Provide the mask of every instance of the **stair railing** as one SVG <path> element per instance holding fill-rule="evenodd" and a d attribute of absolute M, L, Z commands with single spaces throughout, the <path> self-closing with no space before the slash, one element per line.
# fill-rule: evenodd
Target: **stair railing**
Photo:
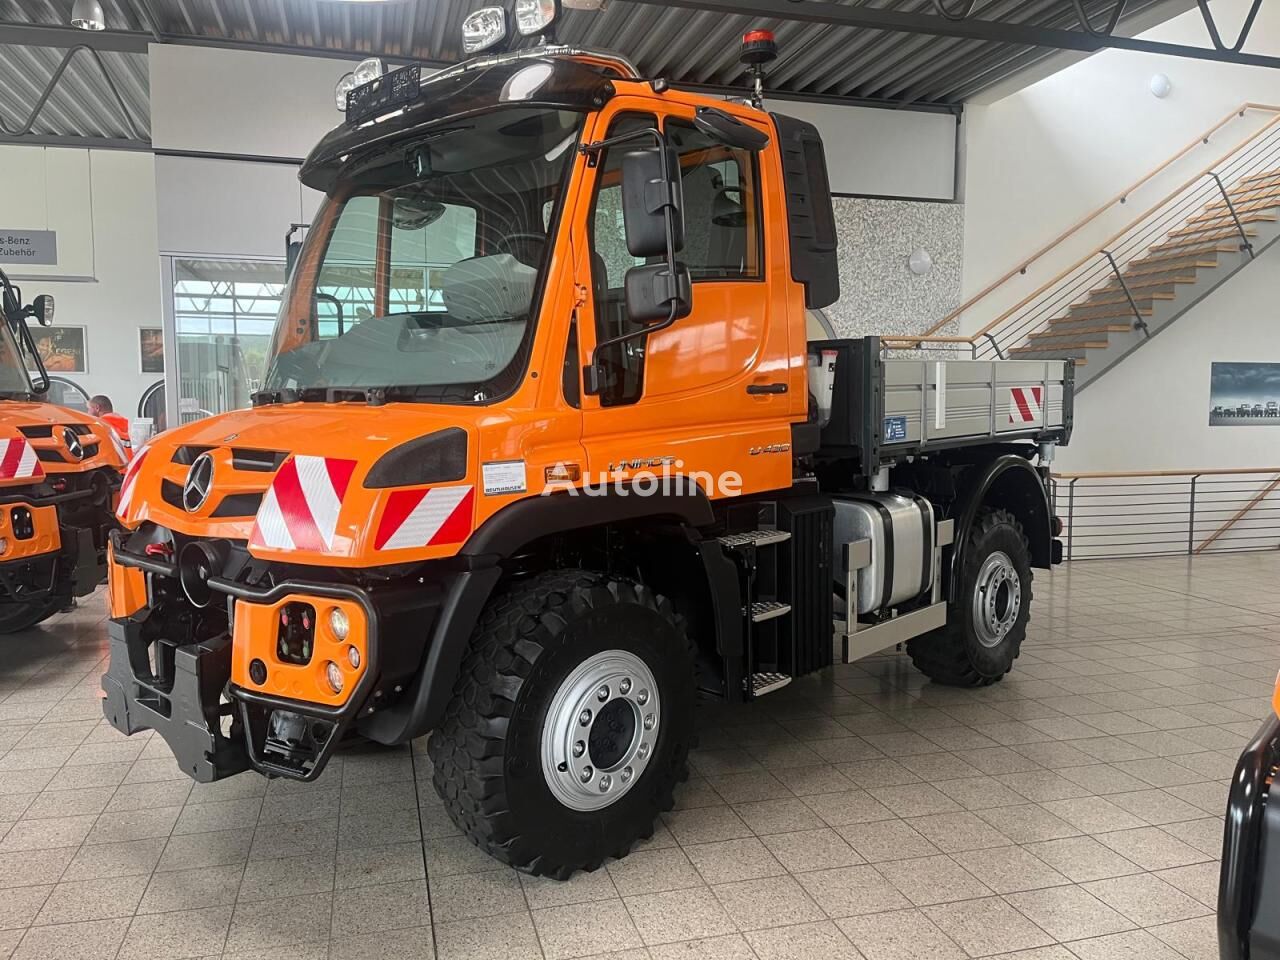
<path fill-rule="evenodd" d="M 1181 227 L 1210 212 L 1214 204 L 1224 204 L 1244 252 L 1253 255 L 1253 246 L 1232 194 L 1248 178 L 1280 168 L 1280 106 L 1246 103 L 1237 108 L 1186 146 L 957 307 L 919 336 L 885 337 L 882 341 L 887 349 L 924 349 L 967 353 L 976 359 L 1008 357 L 1010 349 L 1045 330 L 1051 320 L 1068 317 L 1068 309 L 1099 289 L 1113 284 L 1119 305 L 1126 307 L 1134 328 L 1145 331 L 1145 317 L 1123 271 L 1130 263 L 1143 257 Z M 1028 269 L 1106 214 L 1126 204 L 1134 192 L 1147 185 L 1238 120 L 1260 113 L 1268 116 L 1260 127 L 1236 142 L 1212 162 L 1181 183 L 1104 242 L 969 335 L 941 334 L 943 329 L 1026 274 Z M 1114 323 L 1120 318 L 1103 318 Z"/>
<path fill-rule="evenodd" d="M 1280 545 L 1280 467 L 1098 472 L 1061 472 L 1050 475 L 1052 511 L 1063 523 L 1064 558 L 1068 560 L 1107 559 L 1142 556 L 1197 556 L 1208 553 L 1274 550 Z"/>

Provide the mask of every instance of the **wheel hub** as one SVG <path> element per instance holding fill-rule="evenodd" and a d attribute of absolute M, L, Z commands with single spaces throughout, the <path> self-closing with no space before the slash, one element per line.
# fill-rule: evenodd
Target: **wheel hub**
<path fill-rule="evenodd" d="M 1021 607 L 1021 584 L 1017 570 L 1008 554 L 997 550 L 987 557 L 978 573 L 973 599 L 973 621 L 978 639 L 985 647 L 994 647 L 1001 643 L 1017 621 Z"/>
<path fill-rule="evenodd" d="M 555 798 L 567 807 L 581 811 L 599 810 L 620 800 L 638 780 L 653 753 L 660 729 L 660 700 L 654 674 L 638 656 L 627 651 L 613 650 L 597 654 L 580 663 L 563 681 L 551 700 L 541 736 L 541 758 L 544 777 Z"/>

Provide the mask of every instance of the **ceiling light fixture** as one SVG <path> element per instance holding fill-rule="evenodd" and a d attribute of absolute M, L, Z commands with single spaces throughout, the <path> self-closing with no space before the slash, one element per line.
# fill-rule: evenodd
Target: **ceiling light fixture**
<path fill-rule="evenodd" d="M 75 0 L 72 9 L 70 23 L 75 27 L 86 30 L 95 31 L 104 30 L 106 25 L 102 6 L 99 0 Z"/>

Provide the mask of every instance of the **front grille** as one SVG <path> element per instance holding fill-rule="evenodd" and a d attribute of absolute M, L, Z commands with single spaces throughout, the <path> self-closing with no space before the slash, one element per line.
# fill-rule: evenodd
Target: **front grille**
<path fill-rule="evenodd" d="M 216 518 L 239 517 L 245 517 L 256 515 L 263 498 L 263 493 L 242 493 L 225 496 L 213 511 L 211 516 Z"/>
<path fill-rule="evenodd" d="M 232 448 L 232 459 L 233 467 L 238 470 L 261 472 L 273 472 L 279 468 L 287 456 L 285 452 L 244 448 Z"/>
<path fill-rule="evenodd" d="M 161 495 L 163 500 L 172 506 L 182 509 L 184 506 L 182 499 L 182 488 L 179 484 L 167 479 L 163 479 L 161 485 Z"/>
<path fill-rule="evenodd" d="M 35 448 L 38 459 L 43 462 L 60 463 L 67 463 L 68 461 L 59 450 L 47 448 Z"/>
<path fill-rule="evenodd" d="M 86 459 L 97 455 L 99 451 L 99 444 L 95 443 L 91 443 L 87 444 L 83 444 L 83 455 Z"/>
<path fill-rule="evenodd" d="M 34 426 L 23 426 L 19 427 L 20 432 L 27 438 L 32 439 L 40 439 L 51 438 L 53 434 L 53 429 L 52 425 L 36 425 Z"/>
<path fill-rule="evenodd" d="M 177 448 L 172 455 L 171 462 L 189 466 L 202 454 L 214 448 L 213 447 L 205 446 L 184 445 Z"/>

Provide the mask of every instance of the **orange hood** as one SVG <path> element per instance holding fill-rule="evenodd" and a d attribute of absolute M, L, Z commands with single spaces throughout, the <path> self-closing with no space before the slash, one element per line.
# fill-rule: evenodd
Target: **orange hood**
<path fill-rule="evenodd" d="M 136 453 L 123 482 L 118 518 L 129 528 L 148 520 L 185 535 L 246 541 L 253 556 L 294 563 L 345 566 L 384 565 L 453 554 L 474 528 L 474 477 L 476 469 L 476 421 L 487 414 L 483 409 L 415 404 L 385 405 L 296 403 L 241 410 L 191 423 L 159 434 Z M 402 486 L 365 487 L 371 469 L 389 450 L 450 428 L 461 428 L 461 434 L 452 434 L 455 468 L 448 479 L 425 483 L 411 479 Z M 184 488 L 192 484 L 191 496 L 184 499 Z"/>
<path fill-rule="evenodd" d="M 107 425 L 82 413 L 49 403 L 2 400 L 0 404 L 0 442 L 6 448 L 0 456 L 0 487 L 14 487 L 40 480 L 45 474 L 76 473 L 107 467 L 119 471 L 124 469 L 123 447 Z"/>

